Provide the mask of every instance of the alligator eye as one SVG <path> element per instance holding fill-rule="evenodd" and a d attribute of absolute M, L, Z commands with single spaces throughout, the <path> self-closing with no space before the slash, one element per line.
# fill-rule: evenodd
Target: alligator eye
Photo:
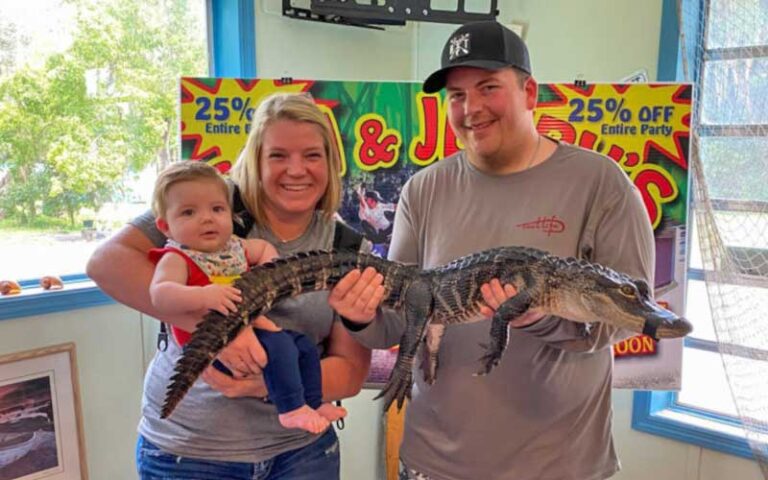
<path fill-rule="evenodd" d="M 628 297 L 634 297 L 635 295 L 635 290 L 632 286 L 626 285 L 624 285 L 620 287 L 620 292 L 624 295 Z"/>

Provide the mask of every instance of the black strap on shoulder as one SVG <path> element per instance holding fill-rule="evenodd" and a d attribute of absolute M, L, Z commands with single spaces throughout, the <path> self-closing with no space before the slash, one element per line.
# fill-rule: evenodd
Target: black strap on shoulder
<path fill-rule="evenodd" d="M 232 209 L 233 213 L 233 233 L 239 237 L 246 238 L 248 234 L 251 230 L 255 222 L 255 218 L 253 216 L 248 210 L 243 200 L 238 186 L 234 185 Z"/>
<path fill-rule="evenodd" d="M 333 248 L 336 250 L 350 250 L 357 251 L 360 249 L 364 237 L 354 229 L 343 222 L 339 220 L 336 220 L 334 233 Z"/>
<path fill-rule="evenodd" d="M 335 226 L 333 245 L 334 250 L 351 250 L 356 252 L 360 249 L 364 237 L 362 235 L 342 221 L 336 219 Z M 341 418 L 336 421 L 336 425 L 339 430 L 344 429 L 345 425 L 344 418 Z M 337 400 L 336 405 L 341 407 L 341 400 Z"/>

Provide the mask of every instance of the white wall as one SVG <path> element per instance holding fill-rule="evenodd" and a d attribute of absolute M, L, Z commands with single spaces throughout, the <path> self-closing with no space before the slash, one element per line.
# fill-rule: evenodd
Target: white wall
<path fill-rule="evenodd" d="M 297 79 L 332 80 L 412 80 L 411 50 L 414 46 L 414 26 L 393 27 L 383 31 L 291 19 L 281 15 L 282 0 L 255 0 L 257 72 L 258 76 L 264 78 L 277 78 L 288 76 Z"/>
<path fill-rule="evenodd" d="M 585 0 L 577 2 L 566 0 L 499 0 L 499 21 L 503 23 L 521 22 L 527 25 L 525 36 L 531 55 L 534 74 L 539 81 L 571 81 L 580 75 L 587 81 L 614 81 L 643 68 L 655 79 L 660 29 L 661 0 Z M 262 78 L 288 77 L 324 80 L 393 80 L 420 81 L 439 66 L 441 46 L 457 25 L 409 22 L 405 27 L 388 26 L 382 31 L 290 19 L 281 15 L 281 0 L 256 0 L 257 73 Z M 301 0 L 294 0 L 294 4 L 301 5 Z"/>
<path fill-rule="evenodd" d="M 71 341 L 76 344 L 80 379 L 87 455 L 91 480 L 124 480 L 136 478 L 133 461 L 136 424 L 138 420 L 143 370 L 153 352 L 156 323 L 122 306 L 110 306 L 0 322 L 0 354 Z M 580 74 L 588 81 L 613 81 L 642 68 L 655 78 L 661 6 L 661 0 L 545 0 L 500 0 L 500 22 L 522 21 L 528 23 L 527 38 L 533 61 L 534 72 L 539 81 L 570 81 Z M 339 80 L 421 80 L 438 65 L 441 46 L 455 26 L 412 23 L 405 27 L 388 27 L 385 32 L 286 19 L 280 15 L 280 0 L 256 0 L 257 68 L 260 76 Z M 615 391 L 615 442 L 624 467 L 617 480 L 757 480 L 762 478 L 755 462 L 635 431 L 630 429 L 631 391 Z M 344 404 L 350 411 L 346 429 L 341 434 L 343 479 L 348 480 L 380 480 L 383 472 L 380 404 L 371 400 L 375 392 L 365 391 Z"/>
<path fill-rule="evenodd" d="M 118 480 L 135 478 L 134 457 L 137 424 L 139 419 L 143 370 L 142 328 L 138 313 L 121 306 L 107 306 L 48 315 L 0 321 L 0 355 L 69 342 L 75 343 L 78 368 L 86 456 L 91 480 L 110 479 Z"/>

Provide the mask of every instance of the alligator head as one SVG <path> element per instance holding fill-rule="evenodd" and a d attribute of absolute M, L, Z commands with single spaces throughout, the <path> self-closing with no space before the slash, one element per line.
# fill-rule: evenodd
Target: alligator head
<path fill-rule="evenodd" d="M 560 265 L 563 275 L 556 288 L 550 288 L 548 294 L 553 305 L 557 305 L 558 315 L 575 320 L 587 322 L 595 318 L 603 319 L 608 323 L 634 332 L 647 334 L 657 339 L 683 337 L 692 331 L 692 325 L 685 319 L 659 305 L 654 299 L 647 283 L 643 280 L 634 279 L 626 275 L 605 267 L 580 260 L 576 261 L 570 260 L 566 266 Z"/>

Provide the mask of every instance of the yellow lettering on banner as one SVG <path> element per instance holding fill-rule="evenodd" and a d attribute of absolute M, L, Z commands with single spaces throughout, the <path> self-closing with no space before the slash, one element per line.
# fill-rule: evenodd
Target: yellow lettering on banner
<path fill-rule="evenodd" d="M 339 154 L 340 164 L 340 175 L 341 177 L 345 176 L 347 170 L 346 165 L 346 156 L 338 123 L 333 110 L 326 105 L 321 104 L 317 104 L 318 108 L 326 115 L 336 142 L 336 147 Z"/>

